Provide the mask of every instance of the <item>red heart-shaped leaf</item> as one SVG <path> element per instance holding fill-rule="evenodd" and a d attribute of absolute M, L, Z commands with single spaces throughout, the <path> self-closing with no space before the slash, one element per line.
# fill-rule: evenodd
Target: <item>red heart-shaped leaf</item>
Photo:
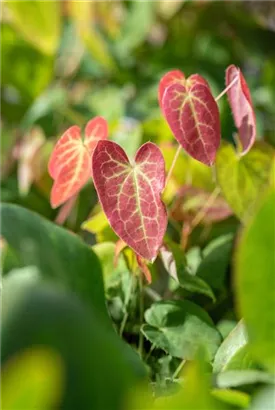
<path fill-rule="evenodd" d="M 159 83 L 158 94 L 158 98 L 160 107 L 162 108 L 162 101 L 164 93 L 168 86 L 174 83 L 182 80 L 184 81 L 185 77 L 183 73 L 179 70 L 174 70 L 165 74 L 161 79 Z"/>
<path fill-rule="evenodd" d="M 58 141 L 53 151 L 49 161 L 48 169 L 49 173 L 54 180 L 54 182 L 51 193 L 51 204 L 54 209 L 77 193 L 92 175 L 92 168 L 91 159 L 94 150 L 99 140 L 108 138 L 108 131 L 107 122 L 101 117 L 96 117 L 89 121 L 85 129 L 85 137 L 83 142 L 81 135 L 81 129 L 77 126 L 72 126 L 64 133 Z"/>
<path fill-rule="evenodd" d="M 246 154 L 254 143 L 256 136 L 256 120 L 249 89 L 244 77 L 241 72 L 240 69 L 233 65 L 230 65 L 226 71 L 226 84 L 227 88 L 234 80 L 234 84 L 228 89 L 227 93 L 235 124 L 238 129 L 239 138 L 242 146 L 242 155 Z"/>
<path fill-rule="evenodd" d="M 164 115 L 175 137 L 185 150 L 194 158 L 207 165 L 212 165 L 215 160 L 217 150 L 220 143 L 220 123 L 218 107 L 216 102 L 212 95 L 210 88 L 206 80 L 196 73 L 185 80 L 175 81 L 166 88 L 162 100 L 162 104 Z"/>
<path fill-rule="evenodd" d="M 165 206 L 161 200 L 161 193 L 164 189 L 165 179 L 165 163 L 160 149 L 154 144 L 149 142 L 141 146 L 135 156 L 134 164 L 130 163 L 123 149 L 116 143 L 109 141 L 99 141 L 93 155 L 92 164 L 94 182 L 100 202 L 112 228 L 120 238 L 140 256 L 147 260 L 153 261 L 156 257 L 164 236 L 167 224 L 167 215 Z"/>

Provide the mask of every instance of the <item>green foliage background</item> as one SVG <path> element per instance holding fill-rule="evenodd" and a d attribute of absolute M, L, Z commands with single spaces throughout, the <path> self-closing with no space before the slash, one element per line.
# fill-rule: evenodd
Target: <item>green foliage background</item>
<path fill-rule="evenodd" d="M 275 99 L 275 10 L 273 2 L 159 1 L 101 2 L 64 1 L 7 1 L 2 4 L 1 37 L 1 125 L 2 269 L 3 273 L 2 352 L 3 373 L 2 382 L 4 409 L 92 408 L 97 409 L 275 409 L 274 390 L 275 342 L 275 199 L 274 195 Z M 151 140 L 162 148 L 168 170 L 177 146 L 161 114 L 157 99 L 158 82 L 163 74 L 174 68 L 182 70 L 186 76 L 197 72 L 208 80 L 215 97 L 224 89 L 226 67 L 232 63 L 240 67 L 250 87 L 257 123 L 257 142 L 251 151 L 240 160 L 233 147 L 235 129 L 226 97 L 219 101 L 223 143 L 218 154 L 215 180 L 210 169 L 181 153 L 164 198 L 169 209 L 173 209 L 175 199 L 184 185 L 191 185 L 199 190 L 185 205 L 183 219 L 170 218 L 165 241 L 169 247 L 150 268 L 154 280 L 151 286 L 143 284 L 130 250 L 126 249 L 113 266 L 116 237 L 99 207 L 92 181 L 81 191 L 64 221 L 64 209 L 52 210 L 48 201 L 52 182 L 47 172 L 47 162 L 55 142 L 69 126 L 76 124 L 83 127 L 95 115 L 104 116 L 109 123 L 111 139 L 121 144 L 130 157 L 143 142 Z M 204 214 L 189 237 L 187 248 L 183 250 L 182 228 L 200 212 L 201 192 L 210 196 L 216 185 L 234 213 L 230 217 L 209 222 Z M 174 266 L 166 261 L 173 256 Z"/>

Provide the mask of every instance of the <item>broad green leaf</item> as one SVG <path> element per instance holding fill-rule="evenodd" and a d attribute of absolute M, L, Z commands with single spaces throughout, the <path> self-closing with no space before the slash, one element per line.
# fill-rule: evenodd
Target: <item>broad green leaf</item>
<path fill-rule="evenodd" d="M 51 278 L 75 292 L 88 304 L 98 310 L 98 313 L 102 315 L 102 318 L 108 321 L 104 297 L 103 283 L 101 273 L 101 268 L 98 259 L 92 250 L 74 235 L 34 213 L 17 205 L 7 204 L 2 204 L 1 210 L 2 222 L 2 234 L 10 246 L 16 253 L 20 261 L 22 267 L 32 265 L 37 266 L 42 276 L 46 278 Z"/>
<path fill-rule="evenodd" d="M 274 377 L 266 372 L 258 370 L 249 369 L 247 370 L 230 370 L 217 374 L 216 379 L 216 384 L 218 388 L 231 388 L 251 384 L 262 383 L 266 383 L 270 384 L 274 383 Z"/>
<path fill-rule="evenodd" d="M 275 199 L 275 191 L 273 190 L 266 195 L 256 213 L 242 233 L 237 251 L 235 271 L 236 296 L 240 314 L 244 317 L 247 328 L 249 339 L 254 357 L 271 371 L 274 371 L 275 359 L 275 351 L 274 347 L 275 341 L 275 289 L 274 285 L 275 265 L 275 236 L 274 221 Z"/>
<path fill-rule="evenodd" d="M 55 54 L 58 46 L 61 26 L 61 4 L 57 1 L 49 1 L 30 0 L 26 1 L 15 1 L 7 2 L 6 5 L 11 12 L 12 22 L 13 26 L 21 33 L 23 37 L 40 51 L 46 54 L 51 55 Z"/>
<path fill-rule="evenodd" d="M 230 405 L 237 406 L 241 408 L 246 408 L 249 406 L 250 402 L 250 396 L 246 393 L 241 391 L 228 389 L 213 389 L 211 392 L 214 397 L 219 400 Z"/>
<path fill-rule="evenodd" d="M 223 342 L 219 348 L 215 356 L 213 367 L 213 372 L 218 373 L 227 370 L 232 362 L 236 356 L 241 350 L 241 349 L 247 345 L 248 341 L 246 330 L 243 321 L 240 321 L 235 328 L 231 331 L 227 337 Z"/>
<path fill-rule="evenodd" d="M 241 219 L 245 218 L 252 212 L 256 202 L 259 197 L 265 190 L 269 184 L 271 167 L 274 156 L 274 151 L 272 147 L 263 143 L 255 143 L 251 150 L 244 156 L 240 157 L 235 150 L 232 144 L 224 144 L 217 153 L 216 168 L 218 182 L 222 190 L 224 196 L 230 206 L 236 215 Z"/>
<path fill-rule="evenodd" d="M 63 364 L 58 354 L 53 350 L 43 347 L 33 347 L 15 355 L 9 360 L 2 369 L 1 391 L 2 401 L 2 409 L 19 410 L 26 409 L 30 410 L 56 408 L 59 404 L 63 392 Z"/>
<path fill-rule="evenodd" d="M 173 356 L 189 360 L 193 360 L 196 355 L 199 348 L 203 348 L 205 352 L 207 361 L 212 360 L 221 342 L 221 337 L 219 333 L 216 329 L 211 319 L 203 309 L 191 302 L 186 301 L 163 301 L 154 303 L 145 313 L 145 319 L 147 324 L 142 327 L 142 331 L 146 337 L 154 344 Z"/>
<path fill-rule="evenodd" d="M 203 258 L 201 262 L 198 267 L 196 274 L 212 287 L 215 289 L 221 289 L 224 285 L 225 278 L 227 269 L 230 262 L 233 244 L 233 238 L 232 234 L 228 234 L 217 238 L 210 242 L 203 251 Z"/>
<path fill-rule="evenodd" d="M 188 268 L 184 253 L 182 249 L 180 249 L 178 245 L 169 241 L 168 246 L 163 246 L 160 251 L 160 255 L 163 263 L 166 270 L 172 278 L 178 282 L 180 286 L 190 292 L 198 293 L 203 294 L 209 297 L 215 302 L 215 296 L 212 290 L 208 284 L 202 279 L 196 276 L 191 274 Z"/>
<path fill-rule="evenodd" d="M 115 410 L 121 409 L 123 399 L 130 387 L 134 386 L 136 382 L 144 378 L 144 369 L 137 355 L 111 329 L 107 329 L 96 309 L 87 309 L 74 293 L 63 289 L 55 283 L 48 283 L 44 282 L 36 284 L 30 284 L 19 304 L 16 304 L 12 315 L 10 315 L 2 330 L 2 343 L 1 347 L 2 359 L 2 366 L 5 367 L 20 351 L 24 351 L 35 346 L 42 346 L 55 352 L 64 366 L 64 393 L 60 395 L 60 402 L 58 406 L 43 407 L 39 406 L 35 409 L 52 408 L 65 408 L 69 410 L 91 408 L 98 410 L 111 408 Z M 34 390 L 37 386 L 32 382 L 31 386 Z M 49 380 L 44 387 L 51 386 Z M 55 385 L 52 392 L 59 387 Z M 37 390 L 33 395 L 38 395 Z"/>

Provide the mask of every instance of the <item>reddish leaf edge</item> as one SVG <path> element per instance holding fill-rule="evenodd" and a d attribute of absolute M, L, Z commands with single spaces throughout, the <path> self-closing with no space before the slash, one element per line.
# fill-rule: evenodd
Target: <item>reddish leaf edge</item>
<path fill-rule="evenodd" d="M 152 283 L 152 278 L 151 273 L 147 265 L 146 260 L 137 254 L 135 252 L 137 263 L 141 271 L 144 275 L 149 285 L 150 284 Z"/>

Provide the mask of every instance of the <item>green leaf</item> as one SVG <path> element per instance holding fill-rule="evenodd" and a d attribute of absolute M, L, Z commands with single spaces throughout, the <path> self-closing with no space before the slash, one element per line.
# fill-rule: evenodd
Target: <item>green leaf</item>
<path fill-rule="evenodd" d="M 96 244 L 92 248 L 93 250 L 100 260 L 103 272 L 104 282 L 106 289 L 116 286 L 121 280 L 122 274 L 125 272 L 129 272 L 125 261 L 122 255 L 119 255 L 118 260 L 117 267 L 114 266 L 115 252 L 116 245 L 112 242 L 104 242 Z"/>
<path fill-rule="evenodd" d="M 55 406 L 35 408 L 62 408 L 70 410 L 81 408 L 92 408 L 96 410 L 109 409 L 119 410 L 129 389 L 144 378 L 145 374 L 144 369 L 137 355 L 111 329 L 106 327 L 95 309 L 88 309 L 77 297 L 73 292 L 66 291 L 56 284 L 43 282 L 25 287 L 24 297 L 14 306 L 13 314 L 9 316 L 2 330 L 1 340 L 2 366 L 8 366 L 18 353 L 30 349 L 34 346 L 43 346 L 47 349 L 53 350 L 59 357 L 64 370 L 64 378 L 63 391 L 58 391 L 60 403 Z M 31 386 L 34 390 L 38 386 L 32 382 Z M 50 380 L 45 386 L 45 389 L 51 384 Z M 29 408 L 28 406 L 23 406 L 16 409 Z M 16 391 L 20 382 L 18 377 Z M 53 394 L 58 386 L 54 386 Z M 38 392 L 31 393 L 36 396 Z"/>
<path fill-rule="evenodd" d="M 46 278 L 51 278 L 75 292 L 88 304 L 98 310 L 104 320 L 109 321 L 105 304 L 103 283 L 101 273 L 101 268 L 98 259 L 92 250 L 73 234 L 41 217 L 37 214 L 30 211 L 19 206 L 11 204 L 2 204 L 1 210 L 2 224 L 2 234 L 10 246 L 16 253 L 20 261 L 22 267 L 32 265 L 37 266 L 42 276 Z"/>
<path fill-rule="evenodd" d="M 116 241 L 119 239 L 110 226 L 108 220 L 103 211 L 100 211 L 85 221 L 81 224 L 81 229 L 82 229 L 91 233 L 95 235 L 96 237 L 96 241 L 99 243 L 107 241 Z"/>
<path fill-rule="evenodd" d="M 58 47 L 61 25 L 61 12 L 60 3 L 57 1 L 46 2 L 48 1 L 31 0 L 33 1 L 16 1 L 8 2 L 7 6 L 11 10 L 12 23 L 16 29 L 20 32 L 23 37 L 40 51 L 48 55 L 54 55 Z"/>
<path fill-rule="evenodd" d="M 247 328 L 252 353 L 256 359 L 271 371 L 274 371 L 275 361 L 275 314 L 274 316 L 275 306 L 274 269 L 275 241 L 274 217 L 275 203 L 275 192 L 274 190 L 267 194 L 254 216 L 242 234 L 236 256 L 236 271 L 235 275 L 236 289 L 236 295 L 240 313 L 244 318 Z"/>
<path fill-rule="evenodd" d="M 59 403 L 63 380 L 63 372 L 62 363 L 59 356 L 53 350 L 42 347 L 34 347 L 14 356 L 2 369 L 1 391 L 3 409 L 16 410 L 25 409 L 32 410 L 39 409 L 56 408 Z"/>
<path fill-rule="evenodd" d="M 145 313 L 145 318 L 147 325 L 142 326 L 142 331 L 147 339 L 173 356 L 188 360 L 193 360 L 199 348 L 205 349 L 206 359 L 210 361 L 212 360 L 221 342 L 221 336 L 214 326 L 211 319 L 205 311 L 193 303 L 185 300 L 186 301 L 163 301 L 154 303 Z"/>
<path fill-rule="evenodd" d="M 198 293 L 203 294 L 211 298 L 215 303 L 215 296 L 212 290 L 208 284 L 202 279 L 194 275 L 190 274 L 187 266 L 186 261 L 183 250 L 179 248 L 179 246 L 171 241 L 169 241 L 168 247 L 162 247 L 160 251 L 160 255 L 165 268 L 171 277 L 178 282 L 180 286 L 190 292 Z"/>
<path fill-rule="evenodd" d="M 223 372 L 219 373 L 216 378 L 216 383 L 217 387 L 222 388 L 229 388 L 241 386 L 250 384 L 261 383 L 274 383 L 274 379 L 273 376 L 263 371 L 250 369 L 248 370 L 230 370 Z"/>
<path fill-rule="evenodd" d="M 250 397 L 248 394 L 241 391 L 234 390 L 228 389 L 213 389 L 211 393 L 217 399 L 225 403 L 243 408 L 247 408 L 249 406 L 250 402 Z"/>
<path fill-rule="evenodd" d="M 133 118 L 127 117 L 123 117 L 120 121 L 114 131 L 112 138 L 113 141 L 122 146 L 129 158 L 133 158 L 136 152 L 141 144 L 142 140 L 142 128 L 140 122 L 139 122 Z"/>
<path fill-rule="evenodd" d="M 216 163 L 216 169 L 218 182 L 228 203 L 236 215 L 241 219 L 252 213 L 256 201 L 270 183 L 270 173 L 272 162 L 272 158 L 274 158 L 274 151 L 272 147 L 263 143 L 255 143 L 251 150 L 245 156 L 239 157 L 233 146 L 229 144 L 224 144 L 218 152 Z"/>
<path fill-rule="evenodd" d="M 203 251 L 203 258 L 197 269 L 196 275 L 202 279 L 212 287 L 215 289 L 221 289 L 224 285 L 226 273 L 228 266 L 230 262 L 233 244 L 233 234 L 228 234 L 219 237 L 210 242 Z"/>
<path fill-rule="evenodd" d="M 215 356 L 213 367 L 213 372 L 218 373 L 229 369 L 240 368 L 243 360 L 239 359 L 244 359 L 243 352 L 243 348 L 247 346 L 248 340 L 246 330 L 243 321 L 240 321 L 235 328 L 231 331 L 227 337 L 223 342 L 219 348 Z M 246 368 L 250 367 L 249 365 L 251 362 L 251 357 L 248 363 L 246 360 L 247 366 Z M 244 354 L 248 355 L 249 360 L 249 354 L 246 349 Z M 241 352 L 241 358 L 239 354 L 240 354 Z"/>

